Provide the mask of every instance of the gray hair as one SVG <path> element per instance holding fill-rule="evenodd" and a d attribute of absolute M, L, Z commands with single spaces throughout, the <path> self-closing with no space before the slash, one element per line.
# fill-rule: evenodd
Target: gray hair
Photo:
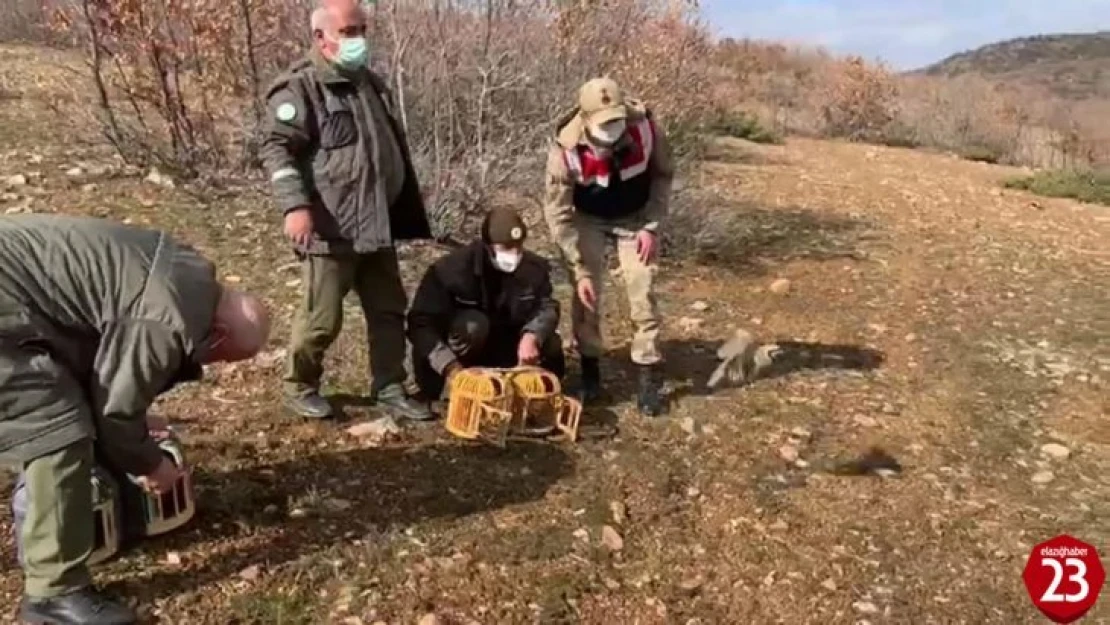
<path fill-rule="evenodd" d="M 311 13 L 310 26 L 312 31 L 321 30 L 326 30 L 330 22 L 330 15 L 328 10 L 323 4 L 323 2 L 317 2 L 317 8 Z"/>

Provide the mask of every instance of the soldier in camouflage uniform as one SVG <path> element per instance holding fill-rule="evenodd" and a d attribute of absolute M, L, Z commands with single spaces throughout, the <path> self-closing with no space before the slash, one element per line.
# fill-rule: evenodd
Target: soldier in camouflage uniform
<path fill-rule="evenodd" d="M 581 358 L 583 403 L 594 400 L 600 393 L 600 357 L 604 351 L 599 312 L 606 249 L 611 242 L 615 246 L 634 327 L 630 357 L 639 370 L 638 408 L 643 415 L 654 416 L 663 413 L 660 366 L 664 357 L 659 348 L 660 319 L 654 289 L 659 234 L 668 211 L 674 168 L 665 131 L 645 104 L 626 96 L 612 79 L 596 78 L 581 86 L 576 108 L 558 120 L 547 162 L 544 212 L 554 240 L 558 243 L 576 286 L 572 309 L 572 323 Z"/>
<path fill-rule="evenodd" d="M 406 351 L 404 317 L 407 303 L 394 246 L 396 241 L 431 238 L 430 227 L 405 138 L 382 80 L 368 68 L 365 10 L 354 0 L 327 0 L 312 13 L 313 49 L 273 83 L 267 94 L 269 120 L 262 155 L 286 232 L 303 263 L 303 297 L 295 322 L 284 382 L 287 407 L 304 418 L 326 418 L 332 415 L 331 405 L 319 394 L 323 358 L 343 326 L 343 299 L 352 289 L 357 293 L 366 318 L 370 340 L 371 396 L 380 405 L 408 419 L 425 420 L 433 417 L 427 406 L 407 396 L 404 389 Z"/>
<path fill-rule="evenodd" d="M 24 549 L 25 596 L 20 618 L 31 623 L 115 624 L 136 622 L 131 610 L 104 597 L 93 588 L 87 561 L 95 545 L 92 481 L 94 443 L 114 470 L 140 477 L 153 492 L 170 491 L 180 474 L 149 434 L 145 413 L 157 397 L 182 382 L 200 379 L 203 363 L 249 359 L 266 344 L 270 316 L 258 299 L 220 285 L 211 262 L 163 233 L 97 219 L 51 215 L 0 216 L 0 463 L 22 469 L 29 499 L 19 540 Z"/>

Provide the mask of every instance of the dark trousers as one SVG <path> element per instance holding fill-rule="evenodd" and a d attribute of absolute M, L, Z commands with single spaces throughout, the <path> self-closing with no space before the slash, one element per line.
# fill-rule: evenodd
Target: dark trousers
<path fill-rule="evenodd" d="M 464 311 L 453 319 L 446 343 L 454 353 L 463 367 L 511 368 L 518 364 L 517 352 L 521 331 L 506 332 L 501 329 L 493 328 L 487 315 L 477 311 Z M 427 399 L 434 400 L 442 397 L 446 380 L 430 366 L 428 359 L 429 354 L 414 353 L 414 377 L 422 393 Z M 561 337 L 556 332 L 540 346 L 540 366 L 563 379 L 566 367 Z"/>

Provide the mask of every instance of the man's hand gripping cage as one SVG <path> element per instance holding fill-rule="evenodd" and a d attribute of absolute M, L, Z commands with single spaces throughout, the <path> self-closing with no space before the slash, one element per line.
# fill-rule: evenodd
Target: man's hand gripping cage
<path fill-rule="evenodd" d="M 546 370 L 538 367 L 523 367 L 504 369 L 475 367 L 462 370 L 451 378 L 446 427 L 452 434 L 463 438 L 486 440 L 503 447 L 509 435 L 519 433 L 531 427 L 551 426 L 562 433 L 568 441 L 576 441 L 582 406 L 577 400 L 563 395 L 558 377 Z"/>

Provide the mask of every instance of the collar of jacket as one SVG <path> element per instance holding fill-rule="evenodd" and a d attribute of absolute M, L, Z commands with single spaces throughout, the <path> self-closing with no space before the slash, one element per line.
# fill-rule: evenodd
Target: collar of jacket
<path fill-rule="evenodd" d="M 488 253 L 486 244 L 480 237 L 471 242 L 470 246 L 471 264 L 474 275 L 480 277 L 484 275 L 485 269 L 485 260 Z"/>

